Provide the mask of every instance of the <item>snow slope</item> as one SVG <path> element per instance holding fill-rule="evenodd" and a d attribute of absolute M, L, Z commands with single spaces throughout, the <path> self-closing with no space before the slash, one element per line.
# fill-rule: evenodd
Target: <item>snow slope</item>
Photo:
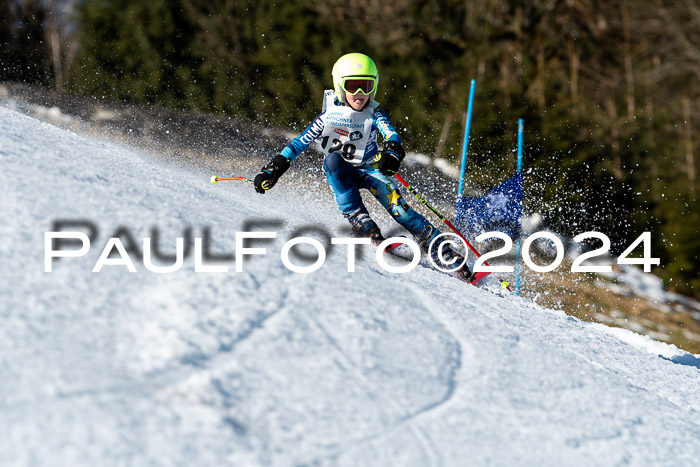
<path fill-rule="evenodd" d="M 347 273 L 347 258 L 339 248 L 312 274 L 291 273 L 280 261 L 281 246 L 296 228 L 310 223 L 336 232 L 344 223 L 328 193 L 305 193 L 286 179 L 263 197 L 245 183 L 210 185 L 208 167 L 198 172 L 157 162 L 146 152 L 71 133 L 0 107 L 0 184 L 2 188 L 0 262 L 0 465 L 571 465 L 694 465 L 700 455 L 700 374 L 698 357 L 626 331 L 583 322 L 515 297 L 498 297 L 421 266 L 406 275 L 387 273 L 367 253 L 353 273 Z M 134 257 L 135 274 L 120 266 L 105 266 L 100 273 L 91 272 L 112 231 L 125 226 L 139 243 L 157 226 L 162 251 L 174 252 L 175 241 L 189 225 L 197 238 L 208 226 L 216 253 L 233 253 L 236 233 L 250 220 L 283 220 L 266 255 L 247 260 L 241 273 L 230 263 L 227 273 L 196 273 L 191 255 L 179 271 L 168 274 L 151 273 Z M 57 219 L 90 220 L 100 231 L 86 257 L 54 260 L 52 273 L 44 273 L 44 235 Z"/>

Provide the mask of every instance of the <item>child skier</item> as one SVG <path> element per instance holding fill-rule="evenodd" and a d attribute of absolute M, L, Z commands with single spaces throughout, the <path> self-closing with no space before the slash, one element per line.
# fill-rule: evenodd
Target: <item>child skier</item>
<path fill-rule="evenodd" d="M 409 231 L 423 250 L 427 252 L 431 243 L 440 233 L 437 228 L 407 204 L 389 176 L 396 174 L 405 155 L 400 138 L 386 114 L 375 100 L 379 79 L 378 69 L 370 57 L 359 53 L 352 53 L 343 56 L 336 62 L 332 70 L 334 90 L 325 91 L 322 112 L 298 137 L 294 139 L 258 173 L 254 180 L 256 192 L 263 194 L 274 186 L 290 165 L 317 138 L 321 137 L 321 147 L 325 155 L 323 167 L 340 210 L 350 223 L 355 234 L 361 237 L 370 237 L 375 244 L 384 240 L 378 226 L 371 218 L 362 201 L 359 189 L 368 189 L 398 223 Z M 442 259 L 438 253 L 440 244 L 432 247 L 432 255 L 437 264 L 447 268 L 449 264 L 460 265 L 464 258 L 446 245 L 442 249 Z M 453 273 L 465 280 L 470 279 L 471 273 L 466 264 Z M 376 139 L 379 131 L 384 141 L 383 149 L 379 151 Z"/>

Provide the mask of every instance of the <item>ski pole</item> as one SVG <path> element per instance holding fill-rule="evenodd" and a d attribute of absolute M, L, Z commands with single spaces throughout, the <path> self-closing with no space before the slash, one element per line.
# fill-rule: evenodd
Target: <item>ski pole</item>
<path fill-rule="evenodd" d="M 478 258 L 482 256 L 478 252 L 450 221 L 442 214 L 431 205 L 420 195 L 397 173 L 393 176 L 410 191 L 421 203 L 427 207 L 445 223 L 454 233 L 458 235 Z M 474 283 L 490 273 L 475 273 L 475 278 Z M 501 284 L 510 291 L 510 289 L 507 282 L 503 281 L 500 277 L 494 274 Z M 486 261 L 482 262 L 486 266 L 490 266 Z"/>
<path fill-rule="evenodd" d="M 240 176 L 232 177 L 223 177 L 211 176 L 210 180 L 212 184 L 215 184 L 220 181 L 230 181 L 239 180 L 247 182 L 251 184 L 255 183 L 251 180 L 245 177 Z"/>

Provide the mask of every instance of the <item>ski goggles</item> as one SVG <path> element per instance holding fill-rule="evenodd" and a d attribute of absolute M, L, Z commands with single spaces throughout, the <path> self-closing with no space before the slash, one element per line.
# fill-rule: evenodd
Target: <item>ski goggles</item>
<path fill-rule="evenodd" d="M 367 95 L 371 94 L 376 88 L 376 79 L 371 77 L 351 77 L 343 79 L 342 85 L 342 89 L 353 96 L 361 92 L 362 94 Z"/>

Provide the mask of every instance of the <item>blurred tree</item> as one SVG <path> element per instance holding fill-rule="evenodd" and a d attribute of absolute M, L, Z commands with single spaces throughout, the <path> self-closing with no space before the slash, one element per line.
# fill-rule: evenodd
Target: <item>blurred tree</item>
<path fill-rule="evenodd" d="M 201 61 L 192 53 L 190 42 L 195 32 L 194 24 L 183 12 L 182 1 L 154 0 L 145 3 L 127 0 L 107 1 L 84 2 L 78 5 L 78 39 L 80 47 L 69 81 L 70 86 L 77 92 L 129 101 L 206 110 L 205 90 L 196 82 L 196 68 Z"/>
<path fill-rule="evenodd" d="M 38 84 L 47 85 L 51 84 L 50 54 L 45 41 L 45 27 L 47 23 L 48 12 L 45 4 L 40 0 L 0 0 L 0 80 L 20 82 L 28 84 Z"/>

